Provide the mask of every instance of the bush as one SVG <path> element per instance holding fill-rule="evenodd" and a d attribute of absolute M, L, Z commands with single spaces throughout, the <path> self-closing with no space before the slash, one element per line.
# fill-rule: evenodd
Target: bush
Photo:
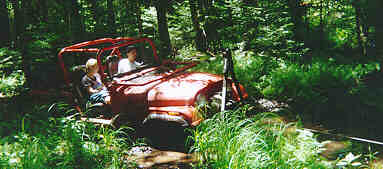
<path fill-rule="evenodd" d="M 20 70 L 22 67 L 22 57 L 20 52 L 6 48 L 0 48 L 0 73 L 3 74 L 8 75 L 12 73 L 17 70 Z"/>
<path fill-rule="evenodd" d="M 8 76 L 7 77 L 4 73 L 2 77 L 0 77 L 0 95 L 7 96 L 9 96 L 7 97 L 15 95 L 18 93 L 23 90 L 23 86 L 25 81 L 25 79 L 24 75 L 22 71 L 16 71 L 18 72 L 14 72 Z"/>
<path fill-rule="evenodd" d="M 278 68 L 272 71 L 262 82 L 260 90 L 266 98 L 287 102 L 292 106 L 295 111 L 303 113 L 330 115 L 329 113 L 336 112 L 336 114 L 331 114 L 332 119 L 343 119 L 346 117 L 350 117 L 353 112 L 353 116 L 364 112 L 361 108 L 361 104 L 363 101 L 361 96 L 366 90 L 366 86 L 363 81 L 363 78 L 368 74 L 379 70 L 379 65 L 375 63 L 348 65 L 339 65 L 328 62 L 317 62 L 305 65 L 291 64 L 287 66 Z"/>
<path fill-rule="evenodd" d="M 261 54 L 257 55 L 253 52 L 250 51 L 234 50 L 233 53 L 234 70 L 237 78 L 239 81 L 245 88 L 249 95 L 255 97 L 261 97 L 261 90 L 263 86 L 261 86 L 262 79 L 267 75 L 273 70 L 281 66 L 285 65 L 285 61 L 278 59 L 269 59 L 269 57 Z M 222 55 L 218 53 L 216 57 L 212 57 L 198 52 L 193 48 L 189 47 L 186 47 L 180 50 L 180 54 L 178 60 L 197 60 L 201 62 L 192 70 L 194 71 L 209 72 L 215 74 L 219 74 L 223 75 L 223 68 L 224 64 Z"/>

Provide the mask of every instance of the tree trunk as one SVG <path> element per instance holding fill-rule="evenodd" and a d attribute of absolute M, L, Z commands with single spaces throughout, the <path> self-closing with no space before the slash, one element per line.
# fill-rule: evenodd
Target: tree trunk
<path fill-rule="evenodd" d="M 113 4 L 113 0 L 107 0 L 108 17 L 108 22 L 107 20 L 108 26 L 107 24 L 109 35 L 111 36 L 115 35 L 115 17 Z"/>
<path fill-rule="evenodd" d="M 195 41 L 197 49 L 201 51 L 205 51 L 206 49 L 206 35 L 204 34 L 202 29 L 201 29 L 198 17 L 197 3 L 196 0 L 190 0 L 189 2 L 190 6 L 191 16 L 192 21 L 194 30 L 196 33 Z"/>
<path fill-rule="evenodd" d="M 294 34 L 294 38 L 296 41 L 301 42 L 304 40 L 304 29 L 303 16 L 305 12 L 303 7 L 299 4 L 301 4 L 301 0 L 289 0 L 288 3 L 290 13 L 292 20 L 294 24 L 294 29 L 293 27 Z"/>
<path fill-rule="evenodd" d="M 22 0 L 22 2 L 24 10 L 25 25 L 31 24 L 35 24 L 40 22 L 40 20 L 41 16 L 39 14 L 40 12 L 38 8 L 36 8 L 36 5 L 38 2 L 30 0 Z"/>
<path fill-rule="evenodd" d="M 143 22 L 141 18 L 142 14 L 140 2 L 138 1 L 136 1 L 136 16 L 137 22 L 136 22 L 137 24 L 139 36 L 142 37 L 143 35 Z"/>
<path fill-rule="evenodd" d="M 369 1 L 368 6 L 369 4 L 369 14 L 368 18 L 371 24 L 375 29 L 375 37 L 374 35 L 376 53 L 377 57 L 383 60 L 383 23 L 381 19 L 381 11 L 383 7 L 383 2 L 382 2 L 379 0 L 372 0 L 374 1 Z"/>
<path fill-rule="evenodd" d="M 356 17 L 355 15 L 356 27 L 356 32 L 359 46 L 359 50 L 360 50 L 362 56 L 365 56 L 366 54 L 366 49 L 363 42 L 362 38 L 361 23 L 360 19 L 361 17 L 361 10 L 359 2 L 359 0 L 357 0 L 353 3 L 354 9 L 355 7 L 355 11 Z"/>
<path fill-rule="evenodd" d="M 80 5 L 79 5 L 77 0 L 71 0 L 70 7 L 71 10 L 69 15 L 70 33 L 71 31 L 74 40 L 82 39 L 80 38 L 84 35 L 81 35 L 84 33 L 85 27 L 84 29 L 83 18 L 81 14 L 80 16 Z"/>
<path fill-rule="evenodd" d="M 203 28 L 206 38 L 207 47 L 214 52 L 218 52 L 217 51 L 219 48 L 220 42 L 219 44 L 219 40 L 218 27 L 217 29 L 218 24 L 223 22 L 217 19 L 210 19 L 209 17 L 207 20 L 205 16 L 217 16 L 217 8 L 216 10 L 212 3 L 212 1 L 204 0 L 199 0 L 199 6 L 201 6 L 200 10 L 202 15 L 203 15 L 201 23 L 202 22 L 204 23 Z"/>
<path fill-rule="evenodd" d="M 38 0 L 38 4 L 40 8 L 40 13 L 41 21 L 46 22 L 48 21 L 48 11 L 49 13 L 48 9 L 49 11 L 48 7 L 49 7 L 47 0 Z"/>
<path fill-rule="evenodd" d="M 5 0 L 1 0 L 3 1 L 0 1 L 0 23 L 2 23 L 3 30 L 0 33 L 0 38 L 1 36 L 0 43 L 0 47 L 7 45 L 10 41 L 10 28 L 9 17 L 8 13 L 7 4 Z"/>
<path fill-rule="evenodd" d="M 20 0 L 11 0 L 12 5 L 14 10 L 14 22 L 13 20 L 14 26 L 14 46 L 15 48 L 19 48 L 20 47 L 21 39 L 20 41 L 21 35 L 24 31 L 24 19 L 23 10 L 21 9 Z"/>
<path fill-rule="evenodd" d="M 28 52 L 27 47 L 28 43 L 32 40 L 32 36 L 31 32 L 26 31 L 25 25 L 31 23 L 31 20 L 33 20 L 30 15 L 32 15 L 31 8 L 32 8 L 31 1 L 23 0 L 21 2 L 21 7 L 19 7 L 21 17 L 22 21 L 22 25 L 20 25 L 20 30 L 19 34 L 20 38 L 19 37 L 20 42 L 18 47 L 17 48 L 21 50 L 22 60 L 22 66 L 25 78 L 25 86 L 27 87 L 31 87 L 32 78 L 31 69 L 32 55 Z"/>
<path fill-rule="evenodd" d="M 163 57 L 166 57 L 170 55 L 171 49 L 170 35 L 169 35 L 167 19 L 167 8 L 169 4 L 169 1 L 167 0 L 161 1 L 163 0 L 158 0 L 155 6 L 157 13 L 158 26 L 158 30 L 161 42 L 160 47 L 161 48 L 160 53 Z"/>
<path fill-rule="evenodd" d="M 323 13 L 323 2 L 324 4 L 323 0 L 321 0 L 320 3 L 320 49 L 323 49 L 324 47 L 323 42 L 324 44 L 324 28 Z"/>

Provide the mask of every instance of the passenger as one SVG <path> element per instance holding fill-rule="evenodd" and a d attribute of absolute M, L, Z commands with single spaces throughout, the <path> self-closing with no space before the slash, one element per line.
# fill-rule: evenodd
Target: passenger
<path fill-rule="evenodd" d="M 121 59 L 118 64 L 118 73 L 123 73 L 131 71 L 137 69 L 137 67 L 140 65 L 137 61 L 136 63 L 137 51 L 137 47 L 133 46 L 128 46 L 126 50 L 126 58 Z"/>
<path fill-rule="evenodd" d="M 100 75 L 98 73 L 99 68 L 96 59 L 90 58 L 86 63 L 86 74 L 82 79 L 82 84 L 86 89 L 90 96 L 89 101 L 94 104 L 94 103 L 98 103 L 111 104 L 111 98 L 108 91 L 107 90 L 103 83 L 102 83 Z"/>

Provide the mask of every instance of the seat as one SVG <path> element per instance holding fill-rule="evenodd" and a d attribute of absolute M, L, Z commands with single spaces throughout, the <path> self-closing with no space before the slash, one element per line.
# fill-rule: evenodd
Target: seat
<path fill-rule="evenodd" d="M 117 74 L 118 70 L 118 66 L 119 58 L 117 55 L 110 55 L 112 56 L 108 56 L 106 59 L 107 67 L 107 71 L 110 77 L 113 77 L 113 75 Z"/>
<path fill-rule="evenodd" d="M 72 85 L 71 83 L 72 88 L 72 92 L 74 96 L 74 100 L 76 104 L 80 105 L 83 108 L 86 103 L 86 101 L 89 96 L 88 94 L 82 86 L 81 80 L 84 75 L 85 77 L 86 71 L 85 65 L 79 65 L 71 68 L 71 73 Z"/>
<path fill-rule="evenodd" d="M 82 81 L 81 83 L 82 78 L 86 75 L 86 70 L 85 65 L 78 65 L 80 66 L 75 66 L 71 69 L 72 87 L 74 98 L 75 103 L 80 106 L 84 111 L 85 109 L 86 116 L 90 116 L 90 117 L 94 116 L 96 117 L 105 112 L 109 110 L 108 109 L 105 105 L 104 103 L 91 103 L 89 100 L 89 95 L 85 88 L 82 85 Z"/>

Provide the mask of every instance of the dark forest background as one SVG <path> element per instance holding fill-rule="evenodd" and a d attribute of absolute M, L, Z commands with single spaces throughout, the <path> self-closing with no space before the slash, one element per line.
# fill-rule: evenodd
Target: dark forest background
<path fill-rule="evenodd" d="M 317 119 L 322 117 L 335 123 L 344 118 L 350 118 L 350 125 L 355 125 L 353 119 L 366 119 L 370 124 L 376 115 L 380 116 L 382 108 L 380 101 L 380 89 L 381 72 L 380 67 L 383 49 L 383 25 L 379 16 L 383 2 L 362 0 L 342 0 L 338 1 L 324 0 L 261 0 L 257 1 L 237 0 L 229 1 L 193 0 L 148 1 L 130 0 L 68 0 L 64 1 L 54 0 L 3 0 L 0 5 L 0 21 L 3 25 L 1 33 L 0 66 L 4 78 L 2 82 L 2 93 L 11 93 L 16 87 L 7 83 L 18 83 L 21 88 L 53 88 L 62 82 L 56 61 L 57 52 L 62 48 L 80 42 L 108 37 L 148 37 L 153 39 L 158 47 L 161 58 L 210 60 L 199 66 L 199 70 L 222 74 L 221 54 L 226 48 L 234 51 L 236 72 L 240 80 L 254 98 L 264 97 L 290 103 L 296 112 L 313 115 Z M 13 81 L 9 78 L 22 79 Z"/>
<path fill-rule="evenodd" d="M 377 0 L 372 1 L 362 0 L 261 0 L 257 1 L 245 0 L 222 1 L 202 0 L 161 0 L 156 1 L 122 0 L 29 0 L 2 0 L 0 6 L 0 22 L 2 23 L 0 56 L 1 70 L 3 76 L 1 87 L 3 95 L 11 94 L 18 88 L 29 89 L 54 88 L 62 83 L 56 60 L 57 53 L 62 48 L 80 42 L 108 37 L 148 37 L 153 39 L 158 47 L 161 57 L 184 60 L 196 59 L 204 62 L 199 66 L 199 70 L 222 74 L 222 52 L 227 49 L 234 50 L 235 69 L 241 83 L 245 84 L 248 91 L 254 99 L 263 97 L 289 103 L 297 113 L 313 115 L 317 119 L 338 124 L 340 120 L 347 126 L 360 124 L 353 119 L 364 119 L 364 123 L 379 123 L 380 112 L 383 108 L 380 101 L 382 90 L 380 86 L 381 78 L 381 63 L 383 51 L 383 26 L 380 16 L 381 2 Z"/>
<path fill-rule="evenodd" d="M 336 131 L 357 134 L 376 139 L 383 139 L 379 133 L 383 116 L 383 95 L 381 63 L 383 59 L 383 22 L 381 16 L 383 1 L 379 0 L 224 0 L 220 1 L 210 0 L 0 0 L 0 22 L 2 26 L 0 33 L 0 97 L 11 98 L 34 89 L 55 89 L 63 83 L 57 60 L 58 50 L 75 43 L 109 37 L 148 37 L 154 40 L 161 57 L 179 60 L 197 60 L 202 62 L 195 70 L 222 74 L 223 69 L 222 52 L 228 49 L 233 51 L 235 73 L 250 95 L 250 103 L 262 98 L 284 102 L 290 105 L 290 112 L 313 124 L 320 123 Z"/>

